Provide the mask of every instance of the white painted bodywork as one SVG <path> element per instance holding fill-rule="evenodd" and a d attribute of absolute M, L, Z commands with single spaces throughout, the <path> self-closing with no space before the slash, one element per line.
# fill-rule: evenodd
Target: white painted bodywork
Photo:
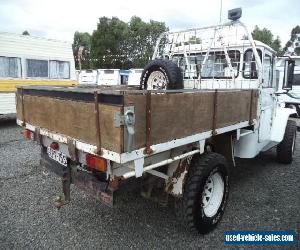
<path fill-rule="evenodd" d="M 0 114 L 12 114 L 16 113 L 15 98 L 15 93 L 1 93 L 0 91 Z"/>
<path fill-rule="evenodd" d="M 203 150 L 203 141 L 204 141 L 212 136 L 212 130 L 206 132 L 200 133 L 182 138 L 154 145 L 151 146 L 154 154 L 156 154 L 179 147 L 196 142 L 202 141 L 201 146 L 199 143 L 199 148 Z M 133 151 L 120 154 L 112 151 L 107 150 L 104 148 L 102 148 L 103 153 L 102 157 L 120 164 L 122 164 L 142 158 L 147 157 L 147 154 L 144 153 L 145 148 L 138 149 Z M 68 143 L 68 136 L 51 132 L 45 129 L 40 129 L 40 134 L 50 138 L 58 142 L 66 144 Z M 96 154 L 97 148 L 93 145 L 85 143 L 75 139 L 76 148 L 87 153 Z M 247 126 L 250 122 L 247 121 L 218 129 L 216 131 L 219 135 L 227 132 L 236 130 L 243 127 Z M 34 132 L 36 129 L 36 127 L 30 124 L 26 123 L 24 127 Z M 18 125 L 22 126 L 23 121 L 17 120 Z"/>
<path fill-rule="evenodd" d="M 288 119 L 290 115 L 295 114 L 295 111 L 291 109 L 289 109 L 282 107 L 278 107 L 276 111 L 276 114 L 274 118 L 273 125 L 271 130 L 271 134 L 270 139 L 271 141 L 279 143 L 280 142 L 283 140 L 284 134 Z"/>

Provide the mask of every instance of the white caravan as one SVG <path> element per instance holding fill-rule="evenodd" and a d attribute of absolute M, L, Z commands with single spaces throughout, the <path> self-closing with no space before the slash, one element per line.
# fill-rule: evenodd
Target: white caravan
<path fill-rule="evenodd" d="M 61 85 L 68 86 L 76 84 L 75 67 L 72 48 L 71 44 L 66 42 L 25 35 L 12 34 L 4 32 L 0 32 L 0 114 L 7 114 L 16 113 L 15 102 L 15 93 L 17 85 Z"/>

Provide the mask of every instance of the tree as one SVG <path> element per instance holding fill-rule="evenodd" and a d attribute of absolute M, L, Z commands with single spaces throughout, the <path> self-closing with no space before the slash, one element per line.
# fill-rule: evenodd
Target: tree
<path fill-rule="evenodd" d="M 156 41 L 160 34 L 168 30 L 167 29 L 164 23 L 152 20 L 148 23 L 145 22 L 140 18 L 136 16 L 133 16 L 128 24 L 129 28 L 128 47 L 128 55 L 130 60 L 131 60 L 134 67 L 144 67 L 153 53 L 153 49 L 155 45 Z"/>
<path fill-rule="evenodd" d="M 22 35 L 28 35 L 29 36 L 30 35 L 28 31 L 26 30 L 22 32 Z"/>
<path fill-rule="evenodd" d="M 93 32 L 91 42 L 91 56 L 93 59 L 93 66 L 100 68 L 122 68 L 124 61 L 126 46 L 126 41 L 128 38 L 128 28 L 126 23 L 120 20 L 116 17 L 109 18 L 105 17 L 101 17 L 97 25 L 97 29 Z"/>
<path fill-rule="evenodd" d="M 276 51 L 278 56 L 282 56 L 283 55 L 283 51 L 281 45 L 281 41 L 279 36 L 278 35 L 274 41 L 273 39 L 272 45 L 271 47 Z"/>
<path fill-rule="evenodd" d="M 282 55 L 281 42 L 281 41 L 278 35 L 275 40 L 273 37 L 274 37 L 272 33 L 269 29 L 265 28 L 261 29 L 256 25 L 252 33 L 252 34 L 253 39 L 260 41 L 268 45 L 276 51 L 278 55 Z"/>
<path fill-rule="evenodd" d="M 293 42 L 296 38 L 296 35 L 299 34 L 300 34 L 300 26 L 299 25 L 295 26 L 291 31 L 291 34 L 290 39 L 286 44 L 283 50 L 286 52 L 288 48 L 289 47 L 291 46 Z M 297 55 L 300 55 L 300 48 L 298 47 L 299 48 L 295 48 L 295 51 Z"/>
<path fill-rule="evenodd" d="M 85 32 L 80 32 L 76 31 L 74 34 L 73 45 L 72 44 L 73 49 L 73 53 L 75 60 L 76 67 L 78 68 L 78 63 L 79 61 L 78 54 L 80 47 L 82 50 L 83 58 L 82 63 L 82 67 L 85 68 L 90 68 L 90 64 L 89 57 L 91 49 L 91 36 L 89 33 Z"/>
<path fill-rule="evenodd" d="M 150 22 L 145 22 L 140 18 L 136 16 L 132 16 L 129 23 L 126 23 L 116 17 L 109 18 L 105 17 L 100 17 L 97 25 L 97 29 L 93 32 L 91 40 L 91 59 L 95 68 L 119 68 L 144 67 L 151 56 L 153 52 L 153 48 L 158 37 L 161 33 L 167 30 L 165 24 L 163 23 L 150 20 Z"/>

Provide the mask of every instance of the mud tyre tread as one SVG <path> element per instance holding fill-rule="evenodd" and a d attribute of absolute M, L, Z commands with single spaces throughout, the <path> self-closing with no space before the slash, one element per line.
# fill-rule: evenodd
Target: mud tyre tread
<path fill-rule="evenodd" d="M 222 155 L 213 152 L 202 155 L 195 155 L 192 160 L 189 171 L 187 175 L 186 183 L 184 189 L 183 198 L 179 200 L 175 203 L 175 210 L 178 220 L 186 227 L 192 231 L 202 233 L 200 234 L 205 234 L 213 230 L 221 219 L 227 202 L 229 190 L 228 176 L 228 172 L 226 160 Z M 216 215 L 210 218 L 205 216 L 202 209 L 202 202 L 200 198 L 206 181 L 210 174 L 215 171 L 221 172 L 224 182 L 224 192 L 223 199 Z"/>
<path fill-rule="evenodd" d="M 284 136 L 283 140 L 277 145 L 277 158 L 278 162 L 285 164 L 290 164 L 293 160 L 293 154 L 295 149 L 296 133 L 297 129 L 296 122 L 292 120 L 288 120 Z"/>

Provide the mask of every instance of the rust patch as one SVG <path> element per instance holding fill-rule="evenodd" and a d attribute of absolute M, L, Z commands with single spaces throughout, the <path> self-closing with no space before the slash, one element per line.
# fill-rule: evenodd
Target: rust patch
<path fill-rule="evenodd" d="M 166 188 L 166 192 L 173 195 L 173 196 L 178 197 L 182 196 L 183 192 L 183 189 L 185 181 L 186 174 L 189 168 L 192 157 L 193 156 L 191 156 L 181 160 L 180 161 L 178 165 L 172 176 L 171 181 L 167 183 Z"/>
<path fill-rule="evenodd" d="M 108 188 L 112 191 L 114 191 L 118 189 L 119 187 L 119 186 L 124 178 L 122 177 L 114 177 L 114 179 L 109 182 Z"/>
<path fill-rule="evenodd" d="M 76 144 L 75 140 L 71 139 L 73 138 L 68 138 L 68 149 L 71 160 L 75 162 L 78 162 L 78 153 L 76 148 Z"/>

